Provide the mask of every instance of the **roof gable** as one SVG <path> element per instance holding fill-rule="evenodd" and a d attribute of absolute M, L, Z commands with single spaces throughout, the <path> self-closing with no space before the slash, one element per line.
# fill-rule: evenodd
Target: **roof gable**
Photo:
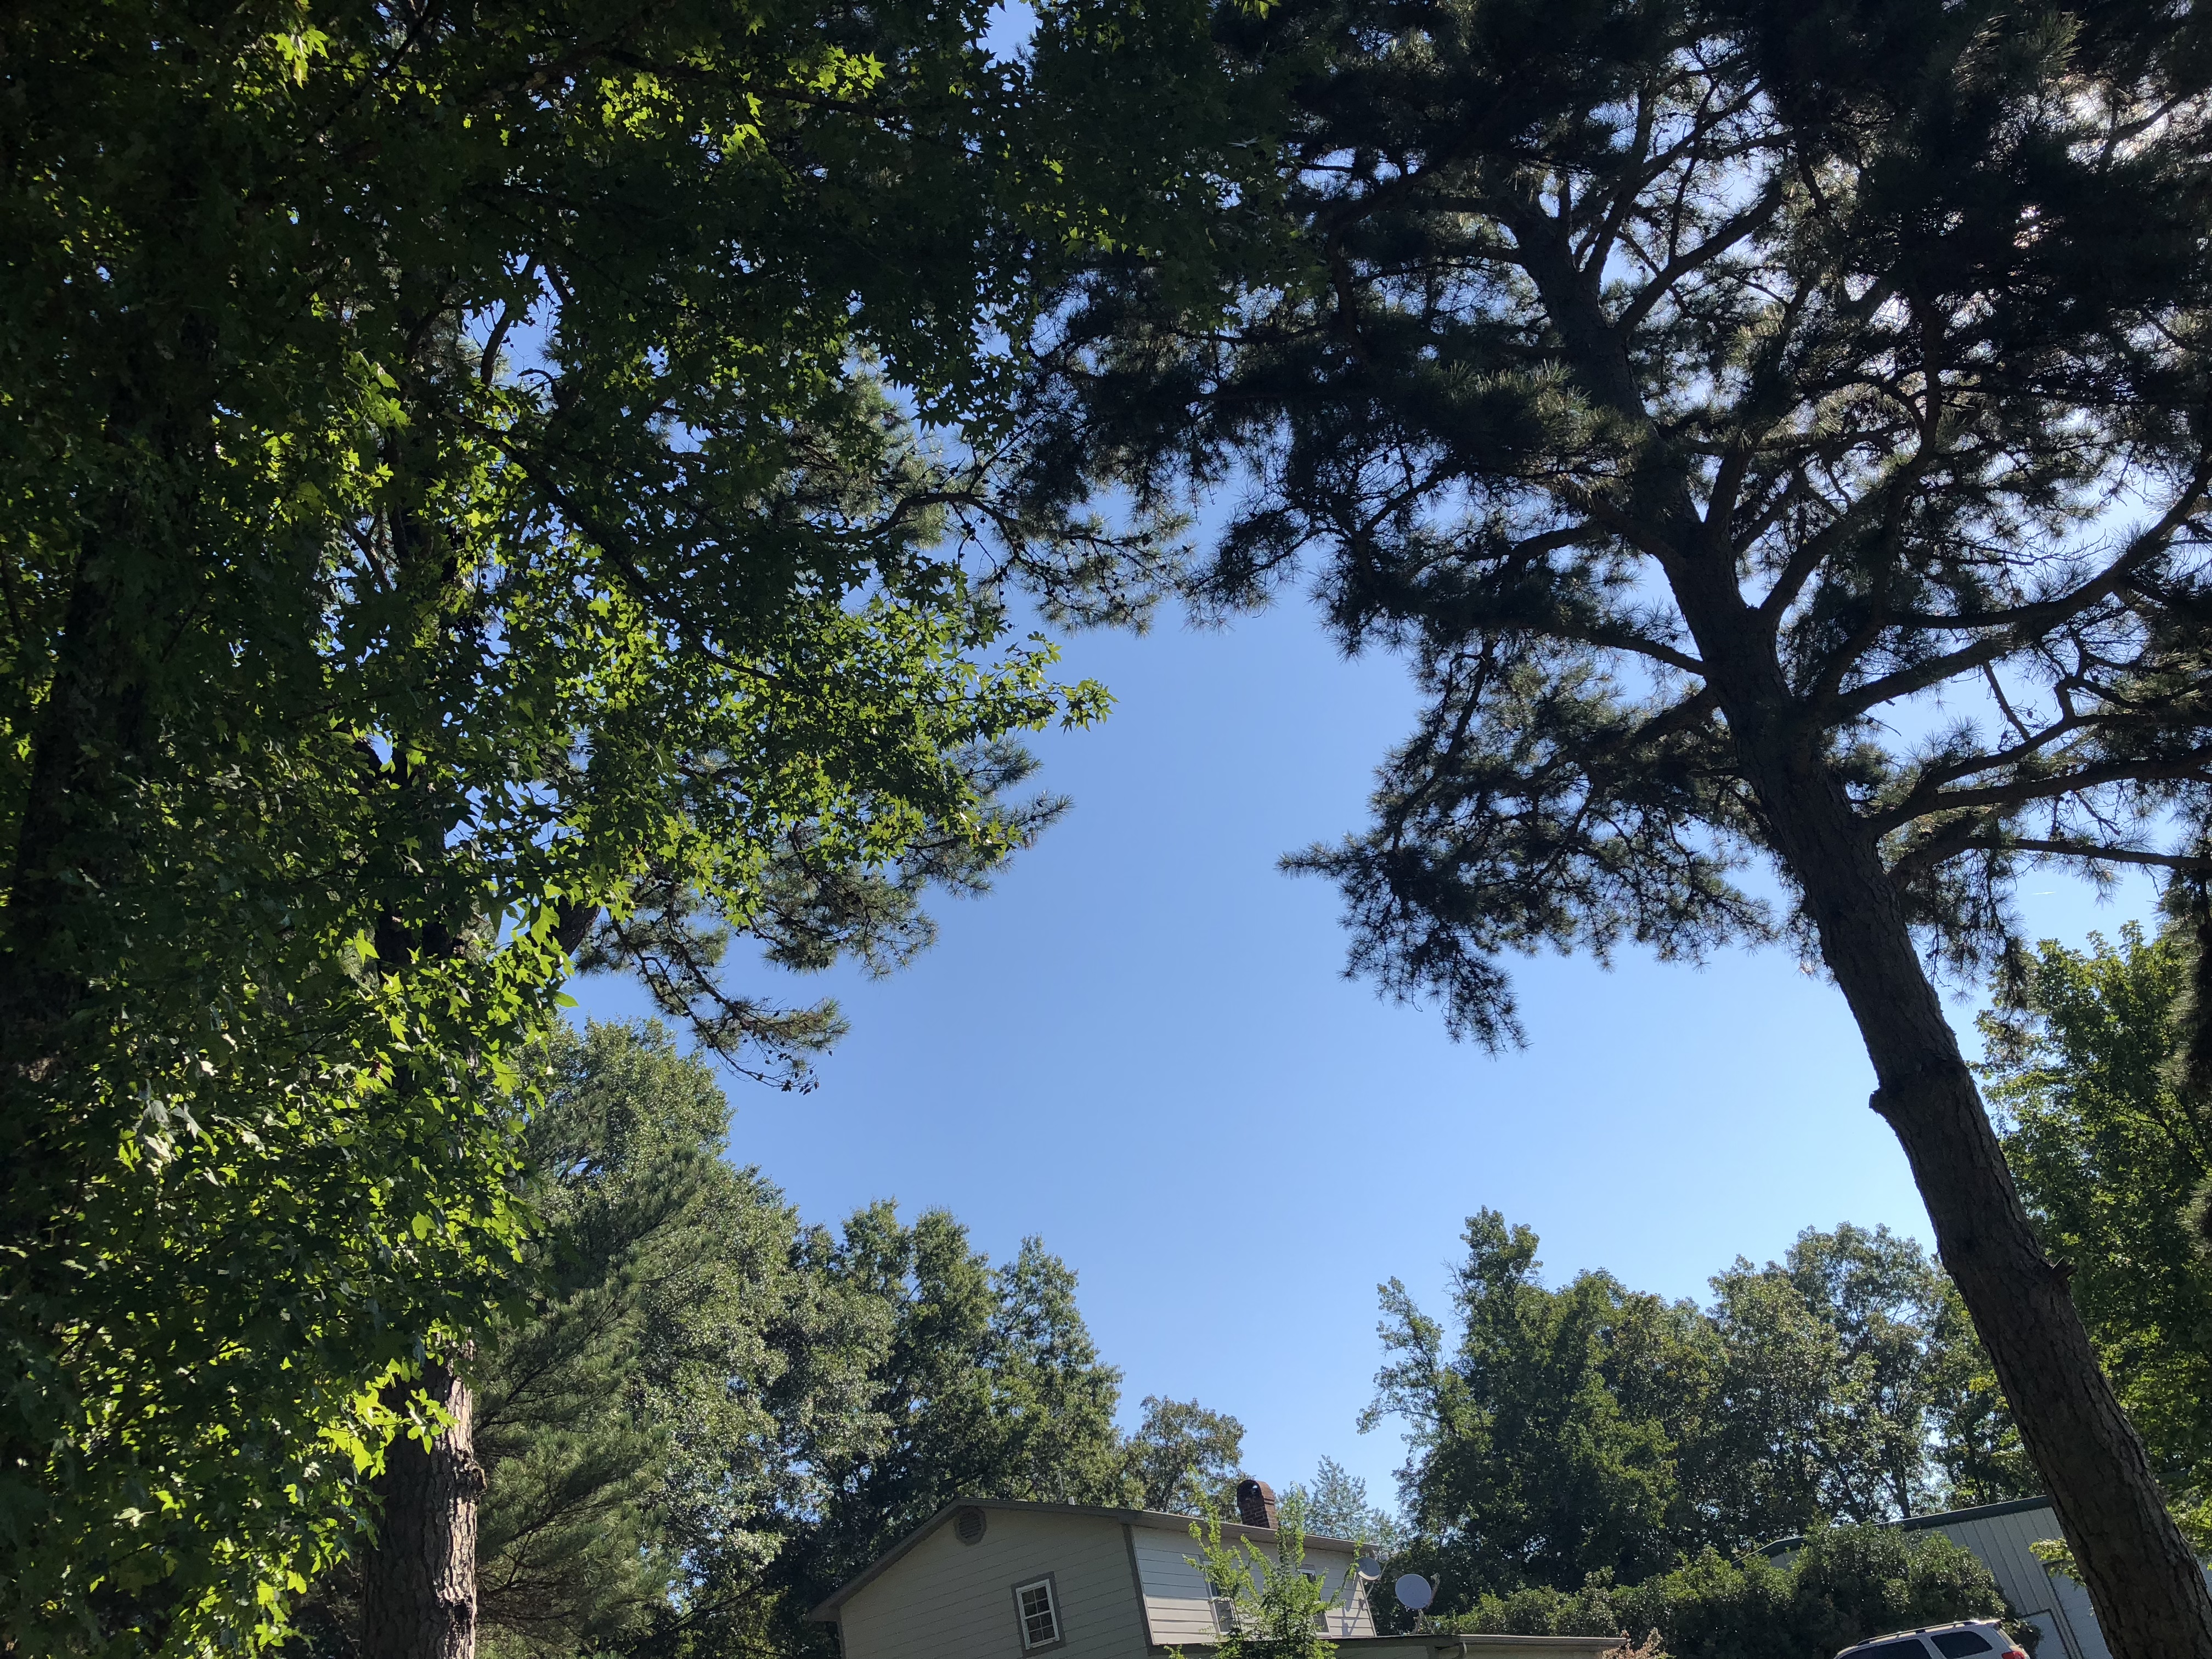
<path fill-rule="evenodd" d="M 1103 1523 L 1129 1526 L 1188 1536 L 1191 1527 L 1204 1524 L 1202 1517 L 1141 1510 L 1006 1499 L 961 1498 L 948 1504 L 857 1575 L 845 1583 L 806 1615 L 811 1622 L 836 1622 L 840 1607 L 856 1593 L 872 1583 L 963 1510 L 972 1509 L 1095 1519 Z M 1271 1547 L 1279 1535 L 1276 1530 L 1224 1521 L 1220 1528 L 1223 1538 L 1249 1538 L 1257 1544 Z M 1307 1534 L 1307 1547 L 1333 1553 L 1352 1553 L 1359 1547 L 1356 1541 Z"/>

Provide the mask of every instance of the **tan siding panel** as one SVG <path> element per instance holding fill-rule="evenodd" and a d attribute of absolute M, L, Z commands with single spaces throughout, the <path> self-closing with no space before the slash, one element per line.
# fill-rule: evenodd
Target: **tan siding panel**
<path fill-rule="evenodd" d="M 1120 1525 L 1103 1519 L 993 1510 L 982 1540 L 963 1546 L 947 1523 L 846 1602 L 840 1620 L 845 1659 L 1022 1659 L 1023 1652 L 1012 1592 L 1014 1584 L 1052 1574 L 1066 1641 L 1049 1651 L 1053 1659 L 1137 1659 L 1146 1649 Z"/>
<path fill-rule="evenodd" d="M 1211 1640 L 1218 1634 L 1208 1589 L 1201 1573 L 1185 1558 L 1198 1552 L 1196 1541 L 1148 1530 L 1135 1533 L 1133 1544 L 1152 1642 L 1164 1646 Z"/>
<path fill-rule="evenodd" d="M 1212 1641 L 1218 1633 L 1209 1586 L 1189 1558 L 1200 1553 L 1196 1540 L 1161 1532 L 1141 1529 L 1134 1534 L 1133 1545 L 1145 1597 L 1145 1608 L 1154 1643 L 1163 1646 Z M 1347 1554 L 1315 1551 L 1307 1554 L 1306 1566 L 1323 1571 L 1333 1598 L 1340 1597 L 1353 1559 Z M 1363 1595 L 1354 1611 L 1349 1634 L 1366 1637 L 1376 1633 L 1371 1614 Z M 1341 1611 L 1330 1614 L 1329 1634 L 1345 1634 Z"/>

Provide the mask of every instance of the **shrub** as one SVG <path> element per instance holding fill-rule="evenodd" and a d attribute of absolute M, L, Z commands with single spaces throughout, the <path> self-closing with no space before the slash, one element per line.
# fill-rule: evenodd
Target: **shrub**
<path fill-rule="evenodd" d="M 1992 1574 L 1977 1557 L 1934 1532 L 1907 1533 L 1884 1527 L 1835 1527 L 1816 1533 L 1786 1566 L 1757 1558 L 1732 1562 L 1710 1549 L 1672 1571 L 1632 1586 L 1614 1586 L 1607 1574 L 1594 1575 L 1575 1593 L 1539 1588 L 1485 1596 L 1468 1612 L 1439 1622 L 1450 1632 L 1538 1635 L 1658 1632 L 1673 1659 L 1829 1659 L 1838 1649 L 1885 1631 L 2003 1614 L 2005 1606 Z"/>

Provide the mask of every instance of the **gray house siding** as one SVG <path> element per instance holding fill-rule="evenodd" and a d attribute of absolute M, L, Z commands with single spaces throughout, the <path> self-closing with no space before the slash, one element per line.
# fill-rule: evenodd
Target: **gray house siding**
<path fill-rule="evenodd" d="M 1151 1527 L 1133 1527 L 1131 1546 L 1142 1587 L 1146 1621 L 1153 1645 L 1211 1644 L 1218 1635 L 1211 1590 L 1192 1559 L 1200 1546 L 1184 1530 Z M 1375 1628 L 1364 1596 L 1358 1596 L 1347 1625 L 1341 1605 L 1353 1558 L 1349 1553 L 1309 1547 L 1304 1559 L 1306 1568 L 1325 1575 L 1324 1589 L 1338 1606 L 1329 1617 L 1328 1632 L 1332 1637 L 1374 1635 Z"/>
<path fill-rule="evenodd" d="M 1903 1523 L 1905 1530 L 1935 1530 L 1974 1553 L 1990 1567 L 2007 1600 L 2018 1613 L 2042 1626 L 2047 1639 L 2039 1659 L 2112 1659 L 2084 1589 L 2069 1577 L 2050 1573 L 2029 1549 L 2033 1542 L 2060 1536 L 2060 1525 L 2047 1502 L 2031 1500 L 1922 1517 Z"/>
<path fill-rule="evenodd" d="M 837 1611 L 845 1659 L 1024 1659 L 1012 1592 L 1016 1585 L 1051 1574 L 1060 1604 L 1064 1641 L 1048 1651 L 1057 1659 L 1133 1659 L 1147 1645 L 1121 1528 L 1082 1517 L 993 1509 L 981 1540 L 963 1545 L 951 1526 L 939 1527 L 882 1577 L 859 1589 Z"/>
<path fill-rule="evenodd" d="M 1176 1644 L 1202 1655 L 1218 1642 L 1212 1599 L 1202 1577 L 1186 1558 L 1199 1552 L 1186 1517 L 1137 1510 L 980 1499 L 947 1507 L 814 1609 L 811 1619 L 838 1624 L 844 1659 L 1145 1659 Z M 1377 1637 L 1363 1595 L 1346 1621 L 1341 1607 L 1332 1613 L 1328 1635 L 1341 1643 L 1344 1659 L 1589 1659 L 1618 1645 L 1616 1638 L 1418 1635 Z M 1048 1576 L 1054 1585 L 1062 1638 L 1047 1649 L 1024 1650 L 1014 1589 Z M 1310 1539 L 1304 1562 L 1337 1600 L 1352 1575 L 1355 1544 L 1342 1540 Z M 1224 1540 L 1248 1540 L 1271 1554 L 1278 1539 L 1271 1530 L 1224 1525 Z M 959 1541 L 963 1525 L 975 1542 Z"/>

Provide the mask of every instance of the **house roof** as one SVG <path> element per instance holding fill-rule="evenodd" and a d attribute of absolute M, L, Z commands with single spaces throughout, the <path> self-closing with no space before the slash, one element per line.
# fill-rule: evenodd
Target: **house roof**
<path fill-rule="evenodd" d="M 1896 1530 L 1911 1532 L 2053 1508 L 2050 1497 L 2039 1496 L 1936 1513 L 1921 1515 L 1879 1524 Z M 1774 1540 L 1759 1547 L 1759 1553 L 1769 1558 L 1803 1549 L 1808 1540 L 1803 1534 Z"/>
<path fill-rule="evenodd" d="M 846 1582 L 806 1615 L 810 1622 L 835 1622 L 841 1604 L 878 1577 L 963 1509 L 975 1509 L 1091 1518 L 1152 1529 L 1185 1533 L 1200 1516 L 1139 1510 L 1020 1500 L 961 1498 L 948 1504 L 856 1576 Z M 1224 1521 L 1221 1526 L 1222 1536 L 1271 1542 L 1278 1535 L 1275 1530 Z M 1353 1553 L 1359 1547 L 1358 1542 L 1308 1534 L 1307 1547 Z"/>

